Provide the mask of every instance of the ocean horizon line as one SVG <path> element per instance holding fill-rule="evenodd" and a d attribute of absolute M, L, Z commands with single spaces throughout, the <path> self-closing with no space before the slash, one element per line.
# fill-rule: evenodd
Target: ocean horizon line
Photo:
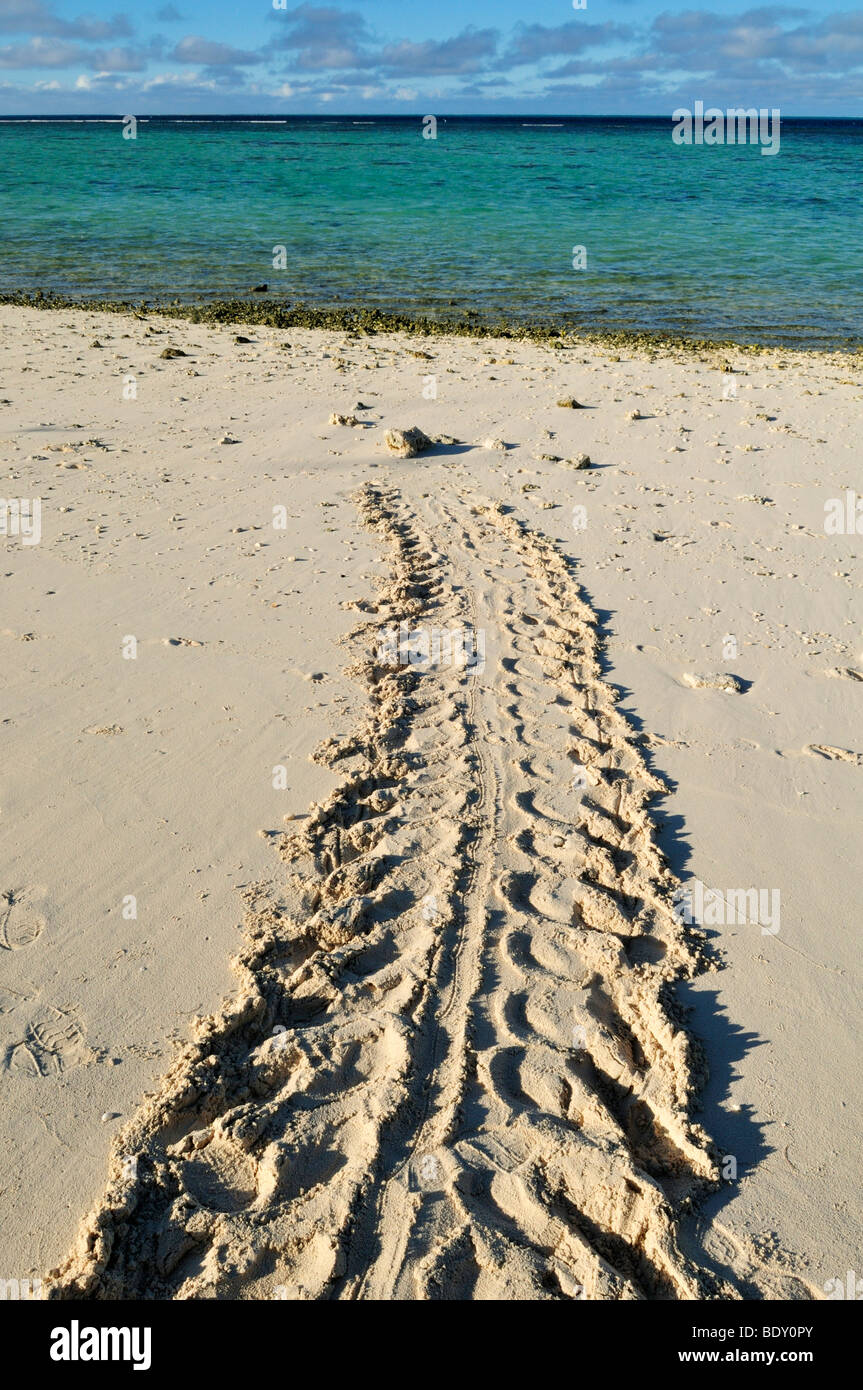
<path fill-rule="evenodd" d="M 326 122 L 353 121 L 364 123 L 375 121 L 402 122 L 424 119 L 425 108 L 419 108 L 414 112 L 373 112 L 351 111 L 336 113 L 247 111 L 243 112 L 151 112 L 136 117 L 140 121 L 167 120 L 188 122 L 225 121 L 255 121 L 263 123 L 279 123 L 293 121 L 319 121 Z M 535 121 L 542 124 L 572 121 L 597 122 L 615 121 L 636 122 L 648 121 L 661 122 L 672 120 L 672 110 L 665 112 L 623 113 L 618 112 L 596 113 L 544 112 L 529 111 L 508 113 L 449 112 L 435 115 L 438 121 L 500 122 Z M 32 121 L 81 123 L 91 121 L 120 123 L 125 118 L 116 112 L 53 113 L 38 112 L 0 113 L 0 122 Z M 863 115 L 812 115 L 798 113 L 782 115 L 782 121 L 854 124 L 863 124 Z M 753 109 L 752 105 L 741 101 L 733 109 Z M 727 102 L 724 107 L 716 109 L 730 109 Z"/>

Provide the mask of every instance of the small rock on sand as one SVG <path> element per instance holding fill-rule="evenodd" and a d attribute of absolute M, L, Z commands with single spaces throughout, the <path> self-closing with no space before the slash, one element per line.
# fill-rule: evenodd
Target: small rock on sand
<path fill-rule="evenodd" d="M 638 409 L 633 409 L 627 413 L 627 418 L 630 420 L 638 420 L 642 418 L 641 413 Z"/>
<path fill-rule="evenodd" d="M 486 450 L 500 452 L 506 452 L 507 446 L 504 441 L 497 438 L 489 438 L 483 441 L 482 447 Z"/>
<path fill-rule="evenodd" d="M 172 359 L 188 355 L 181 349 L 170 347 L 166 347 L 160 354 L 160 358 L 165 359 Z"/>
<path fill-rule="evenodd" d="M 584 452 L 575 456 L 570 460 L 562 460 L 564 466 L 577 470 L 586 469 L 592 466 L 592 462 L 589 455 Z"/>
<path fill-rule="evenodd" d="M 386 431 L 385 440 L 389 451 L 401 457 L 414 457 L 431 446 L 432 441 L 419 427 L 412 427 L 406 430 L 396 429 L 390 429 Z"/>
<path fill-rule="evenodd" d="M 744 685 L 738 678 L 726 673 L 700 674 L 684 673 L 682 678 L 684 683 L 692 689 L 712 689 L 727 693 L 743 693 Z"/>
<path fill-rule="evenodd" d="M 356 426 L 360 423 L 355 415 L 346 415 L 333 412 L 330 417 L 329 424 L 339 426 Z"/>
<path fill-rule="evenodd" d="M 580 402 L 575 397 L 564 397 L 557 401 L 558 408 L 577 409 L 583 408 Z"/>

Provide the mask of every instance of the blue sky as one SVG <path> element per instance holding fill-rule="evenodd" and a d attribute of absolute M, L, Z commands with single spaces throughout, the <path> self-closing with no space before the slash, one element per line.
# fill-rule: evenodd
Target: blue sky
<path fill-rule="evenodd" d="M 779 106 L 783 115 L 863 115 L 863 11 L 860 6 L 821 0 L 803 5 L 763 5 L 716 0 L 704 5 L 644 0 L 588 0 L 576 10 L 572 0 L 342 0 L 322 4 L 275 0 L 135 0 L 0 0 L 0 114 L 253 112 L 312 113 L 645 113 L 665 115 L 700 98 L 708 105 Z"/>

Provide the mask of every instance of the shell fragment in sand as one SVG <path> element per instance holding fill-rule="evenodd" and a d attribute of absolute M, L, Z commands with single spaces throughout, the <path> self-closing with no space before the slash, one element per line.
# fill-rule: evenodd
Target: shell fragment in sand
<path fill-rule="evenodd" d="M 847 679 L 855 681 L 863 681 L 863 672 L 854 668 L 840 667 L 825 670 L 825 676 L 832 678 Z"/>
<path fill-rule="evenodd" d="M 808 754 L 825 758 L 829 760 L 837 760 L 851 763 L 857 766 L 863 766 L 863 753 L 828 745 L 809 744 L 804 751 Z"/>

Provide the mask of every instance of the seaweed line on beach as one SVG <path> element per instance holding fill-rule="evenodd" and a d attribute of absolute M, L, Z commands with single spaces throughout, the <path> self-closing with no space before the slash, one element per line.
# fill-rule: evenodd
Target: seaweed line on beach
<path fill-rule="evenodd" d="M 863 343 L 853 338 L 827 346 L 804 349 L 779 341 L 761 343 L 730 339 L 712 339 L 662 330 L 606 329 L 584 324 L 576 313 L 552 319 L 493 319 L 472 311 L 438 318 L 387 311 L 375 306 L 324 308 L 261 297 L 184 303 L 177 299 L 135 301 L 65 296 L 46 289 L 0 292 L 0 305 L 47 310 L 78 310 L 95 313 L 150 315 L 216 326 L 238 324 L 286 330 L 299 328 L 329 330 L 364 336 L 397 332 L 430 338 L 443 336 L 537 342 L 561 346 L 595 346 L 653 352 L 724 352 L 755 356 L 787 352 L 803 358 L 836 355 L 852 361 L 863 354 Z"/>

